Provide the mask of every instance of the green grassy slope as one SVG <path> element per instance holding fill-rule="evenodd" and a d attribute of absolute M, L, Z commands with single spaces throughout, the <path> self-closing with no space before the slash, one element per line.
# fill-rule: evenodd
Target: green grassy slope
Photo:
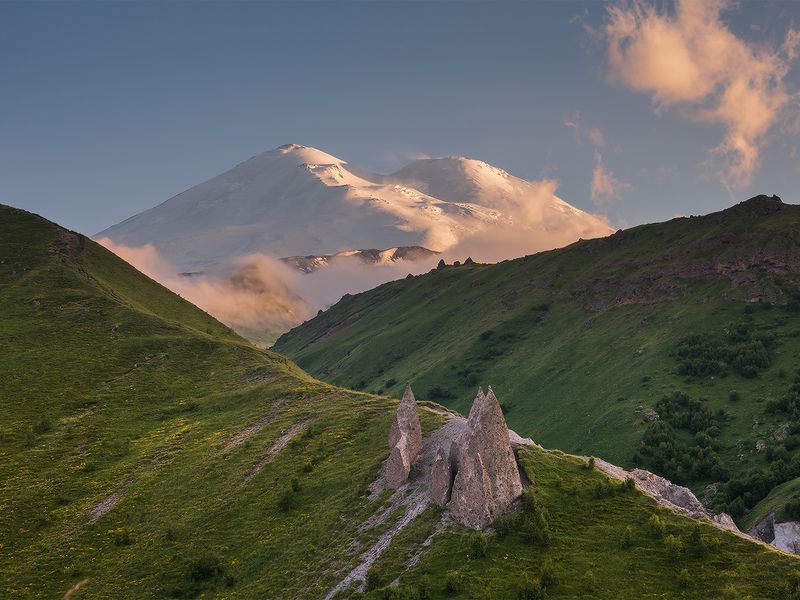
<path fill-rule="evenodd" d="M 773 433 L 790 418 L 765 411 L 769 401 L 784 394 L 794 375 L 800 350 L 800 313 L 794 310 L 800 281 L 800 208 L 761 196 L 720 213 L 637 227 L 599 240 L 581 241 L 568 247 L 494 265 L 459 266 L 384 285 L 362 294 L 345 298 L 326 312 L 284 335 L 274 346 L 316 377 L 351 388 L 394 393 L 408 380 L 420 394 L 463 411 L 476 384 L 492 384 L 503 402 L 510 426 L 550 447 L 601 456 L 630 467 L 649 424 L 643 416 L 666 394 L 679 391 L 704 402 L 709 412 L 725 411 L 716 443 L 722 468 L 730 475 L 766 466 L 765 452 L 756 452 L 758 439 L 770 446 Z M 734 368 L 703 376 L 679 375 L 679 341 L 692 334 L 705 334 L 721 345 L 729 342 L 736 325 L 743 323 L 757 336 L 771 336 L 770 365 L 747 378 Z M 683 478 L 699 491 L 721 476 L 712 473 Z"/>
<path fill-rule="evenodd" d="M 382 507 L 386 496 L 370 501 L 367 491 L 387 453 L 386 436 L 395 401 L 339 389 L 310 378 L 283 357 L 254 348 L 208 316 L 141 275 L 104 249 L 28 213 L 0 206 L 0 598 L 73 598 L 321 598 L 356 561 L 353 539 L 369 547 L 381 530 L 358 531 L 361 524 Z M 555 452 L 529 451 L 521 457 L 530 476 L 536 481 L 538 502 L 549 512 L 550 546 L 534 545 L 516 533 L 488 538 L 486 556 L 472 556 L 473 534 L 456 527 L 443 530 L 429 548 L 422 544 L 437 527 L 438 510 L 429 509 L 396 538 L 371 572 L 369 597 L 515 598 L 528 578 L 538 579 L 544 558 L 552 565 L 548 598 L 714 597 L 721 594 L 758 598 L 789 597 L 797 560 L 704 525 L 700 533 L 708 552 L 700 556 L 679 547 L 691 539 L 693 522 L 657 507 L 636 491 L 607 495 L 602 474 L 584 469 L 579 460 Z M 652 536 L 646 523 L 654 513 L 662 515 L 666 532 Z M 429 432 L 441 418 L 425 412 L 422 427 Z M 401 588 L 385 591 L 383 584 L 400 576 Z M 427 548 L 414 566 L 407 557 Z M 285 449 L 269 454 L 281 438 Z M 620 543 L 627 535 L 632 541 L 623 552 Z"/>

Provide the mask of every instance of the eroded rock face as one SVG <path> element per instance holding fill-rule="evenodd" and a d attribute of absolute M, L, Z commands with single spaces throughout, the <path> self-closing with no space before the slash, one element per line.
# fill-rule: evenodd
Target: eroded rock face
<path fill-rule="evenodd" d="M 748 531 L 747 534 L 760 540 L 766 543 L 772 543 L 775 538 L 775 526 L 774 513 L 771 512 Z"/>
<path fill-rule="evenodd" d="M 439 506 L 445 506 L 450 500 L 453 480 L 452 473 L 452 467 L 449 455 L 440 445 L 432 466 L 431 477 L 431 498 L 433 502 Z"/>
<path fill-rule="evenodd" d="M 467 423 L 467 428 L 451 449 L 451 461 L 456 471 L 450 503 L 451 517 L 471 528 L 481 529 L 491 524 L 497 516 L 508 509 L 512 502 L 522 494 L 523 488 L 519 471 L 509 438 L 508 430 L 499 403 L 490 387 L 486 396 L 480 389 L 473 404 Z"/>
<path fill-rule="evenodd" d="M 646 492 L 688 512 L 692 517 L 701 518 L 709 515 L 707 510 L 688 488 L 675 484 L 664 478 L 642 469 L 635 469 L 630 473 L 636 482 L 638 487 Z"/>
<path fill-rule="evenodd" d="M 410 386 L 407 385 L 391 426 L 389 438 L 390 455 L 385 466 L 386 486 L 396 490 L 405 483 L 422 446 L 422 433 L 416 401 Z"/>
<path fill-rule="evenodd" d="M 800 522 L 792 521 L 780 523 L 774 523 L 774 532 L 775 536 L 772 544 L 779 549 L 796 554 L 800 554 Z"/>

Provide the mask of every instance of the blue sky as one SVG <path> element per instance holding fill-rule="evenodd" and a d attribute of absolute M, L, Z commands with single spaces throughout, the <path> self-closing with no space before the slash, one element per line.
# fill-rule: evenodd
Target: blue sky
<path fill-rule="evenodd" d="M 557 178 L 561 197 L 579 207 L 604 214 L 621 226 L 716 210 L 757 193 L 775 193 L 796 204 L 800 177 L 793 110 L 799 85 L 794 49 L 780 50 L 794 24 L 800 21 L 800 3 L 744 3 L 719 13 L 718 28 L 732 45 L 781 55 L 779 80 L 783 100 L 768 128 L 755 134 L 759 158 L 746 181 L 727 187 L 709 164 L 710 150 L 744 127 L 737 115 L 716 119 L 702 112 L 715 104 L 713 93 L 698 99 L 629 73 L 641 56 L 626 56 L 615 66 L 609 59 L 609 5 L 629 10 L 631 5 L 571 2 L 322 2 L 161 2 L 0 2 L 0 202 L 22 207 L 84 232 L 94 233 L 219 173 L 257 153 L 291 141 L 315 146 L 367 169 L 388 173 L 416 156 L 466 155 L 484 160 L 523 178 Z M 591 189 L 598 165 L 612 178 L 609 193 L 592 199 Z M 723 91 L 733 75 L 725 69 L 716 73 Z M 667 4 L 665 20 L 676 11 Z"/>

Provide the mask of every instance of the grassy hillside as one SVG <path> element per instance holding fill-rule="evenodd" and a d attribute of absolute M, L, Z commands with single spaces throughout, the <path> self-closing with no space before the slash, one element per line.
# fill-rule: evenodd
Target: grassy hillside
<path fill-rule="evenodd" d="M 369 547 L 390 524 L 364 529 L 363 522 L 386 507 L 387 493 L 371 499 L 369 490 L 387 453 L 386 440 L 394 400 L 339 389 L 312 379 L 280 355 L 257 350 L 205 314 L 154 283 L 97 245 L 26 212 L 0 207 L 0 598 L 321 598 L 358 562 L 360 551 Z M 535 486 L 536 515 L 546 514 L 549 534 L 524 535 L 525 527 L 484 536 L 441 524 L 439 509 L 428 509 L 397 537 L 369 573 L 366 598 L 535 598 L 541 582 L 547 585 L 547 598 L 745 597 L 790 599 L 798 587 L 796 559 L 661 509 L 648 498 L 585 468 L 582 460 L 555 452 L 530 450 L 520 457 Z M 425 411 L 422 428 L 427 432 L 438 426 L 441 417 Z M 340 597 L 360 597 L 359 592 L 344 591 Z M 384 587 L 399 576 L 400 587 Z"/>
<path fill-rule="evenodd" d="M 791 472 L 774 474 L 772 485 L 800 473 L 800 459 L 792 463 L 796 446 L 794 405 L 778 411 L 771 404 L 790 393 L 800 351 L 800 208 L 773 198 L 757 197 L 720 213 L 636 227 L 602 239 L 578 242 L 568 247 L 494 265 L 462 265 L 387 284 L 362 294 L 345 298 L 327 311 L 283 336 L 274 347 L 312 374 L 334 384 L 394 395 L 409 380 L 421 395 L 463 411 L 476 382 L 491 383 L 503 402 L 510 426 L 550 447 L 602 456 L 625 466 L 644 466 L 703 491 L 708 484 L 769 468 L 778 456 Z M 750 480 L 742 487 L 717 495 L 717 502 L 741 516 L 770 490 L 750 491 Z M 676 401 L 663 399 L 676 393 L 686 394 Z"/>

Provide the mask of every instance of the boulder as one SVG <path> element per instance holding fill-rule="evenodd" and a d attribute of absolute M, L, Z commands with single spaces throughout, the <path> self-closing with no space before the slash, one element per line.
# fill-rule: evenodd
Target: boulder
<path fill-rule="evenodd" d="M 444 507 L 450 500 L 453 480 L 452 475 L 452 467 L 449 454 L 445 452 L 444 448 L 440 446 L 438 450 L 432 466 L 431 477 L 431 493 L 432 501 L 439 506 Z"/>
<path fill-rule="evenodd" d="M 507 510 L 510 506 L 523 492 L 522 482 L 501 408 L 490 387 L 486 395 L 480 389 L 470 411 L 466 430 L 451 446 L 451 461 L 456 470 L 451 497 L 450 509 L 452 517 L 470 528 L 481 529 L 491 524 L 498 515 Z"/>
<path fill-rule="evenodd" d="M 385 466 L 385 475 L 387 488 L 397 489 L 407 481 L 409 474 L 422 446 L 422 433 L 416 401 L 410 386 L 407 385 L 391 425 L 389 436 L 389 442 L 390 454 Z"/>

